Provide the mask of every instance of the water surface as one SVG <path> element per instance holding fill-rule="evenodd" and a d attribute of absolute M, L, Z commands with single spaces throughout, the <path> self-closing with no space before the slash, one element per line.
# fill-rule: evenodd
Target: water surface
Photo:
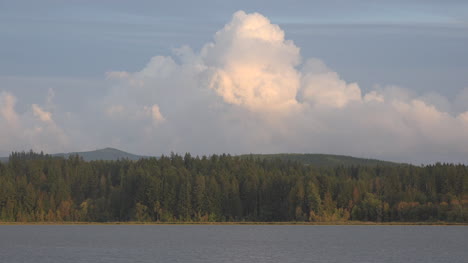
<path fill-rule="evenodd" d="M 214 262 L 253 262 L 257 263 L 266 262 L 389 262 L 468 262 L 468 227 L 462 226 L 293 226 L 275 225 L 271 226 L 247 225 L 236 226 L 214 225 L 30 225 L 2 225 L 0 229 L 0 262 L 19 262 L 30 263 L 55 262 L 59 263 L 74 262 Z"/>

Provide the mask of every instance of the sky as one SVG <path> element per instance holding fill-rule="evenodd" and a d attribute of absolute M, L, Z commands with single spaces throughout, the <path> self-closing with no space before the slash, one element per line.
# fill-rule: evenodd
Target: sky
<path fill-rule="evenodd" d="M 132 1 L 108 0 L 94 1 L 78 0 L 0 1 L 0 155 L 6 156 L 11 152 L 31 149 L 50 153 L 92 150 L 109 146 L 139 154 L 154 155 L 189 152 L 197 154 L 232 153 L 326 153 L 422 164 L 441 162 L 468 163 L 468 1 L 404 1 L 355 0 L 309 1 Z"/>

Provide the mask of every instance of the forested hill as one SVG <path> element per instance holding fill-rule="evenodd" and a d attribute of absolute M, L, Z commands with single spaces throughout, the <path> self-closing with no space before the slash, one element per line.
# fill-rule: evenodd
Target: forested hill
<path fill-rule="evenodd" d="M 14 153 L 8 163 L 0 163 L 0 221 L 34 222 L 89 221 L 151 221 L 168 222 L 223 221 L 341 221 L 353 220 L 381 222 L 406 221 L 435 221 L 468 222 L 468 165 L 438 164 L 426 166 L 350 166 L 318 167 L 289 161 L 234 157 L 227 155 L 194 158 L 189 155 L 142 159 L 138 161 L 123 160 L 115 161 L 96 161 L 88 162 L 74 155 L 67 159 L 31 153 Z"/>
<path fill-rule="evenodd" d="M 301 163 L 307 165 L 311 165 L 323 167 L 342 166 L 369 166 L 382 165 L 389 166 L 400 165 L 400 164 L 392 162 L 385 161 L 373 159 L 358 158 L 349 156 L 338 155 L 322 154 L 295 154 L 293 153 L 289 154 L 283 153 L 281 154 L 251 154 L 241 155 L 241 157 L 246 158 L 252 157 L 260 159 L 273 160 L 277 159 L 285 161 L 292 161 Z"/>
<path fill-rule="evenodd" d="M 113 148 L 106 148 L 102 149 L 97 149 L 99 150 L 80 152 L 62 153 L 50 154 L 54 157 L 59 157 L 68 158 L 71 156 L 77 155 L 81 157 L 84 161 L 95 161 L 100 160 L 109 161 L 113 161 L 125 159 L 135 161 L 144 158 L 150 158 L 147 156 L 136 155 L 130 153 Z M 8 162 L 9 157 L 1 157 L 0 162 Z"/>
<path fill-rule="evenodd" d="M 283 153 L 279 154 L 252 154 L 240 155 L 241 158 L 255 158 L 269 160 L 279 159 L 285 161 L 290 161 L 297 162 L 308 165 L 312 165 L 321 167 L 340 166 L 354 166 L 359 165 L 364 166 L 371 165 L 397 165 L 399 164 L 390 162 L 373 159 L 366 159 L 340 155 L 318 154 L 290 154 Z M 107 160 L 115 161 L 124 159 L 133 160 L 135 161 L 144 158 L 150 158 L 147 156 L 136 155 L 127 152 L 112 148 L 106 148 L 93 151 L 65 153 L 52 154 L 52 156 L 68 158 L 69 156 L 78 155 L 86 161 Z M 9 157 L 4 157 L 0 159 L 1 162 L 7 162 Z"/>
<path fill-rule="evenodd" d="M 136 155 L 113 148 L 103 148 L 105 149 L 94 150 L 96 151 L 78 152 L 66 153 L 52 154 L 55 156 L 67 158 L 73 155 L 77 155 L 81 157 L 86 161 L 104 160 L 109 161 L 115 161 L 121 159 L 126 159 L 135 161 L 144 158 L 149 158 L 146 156 Z"/>

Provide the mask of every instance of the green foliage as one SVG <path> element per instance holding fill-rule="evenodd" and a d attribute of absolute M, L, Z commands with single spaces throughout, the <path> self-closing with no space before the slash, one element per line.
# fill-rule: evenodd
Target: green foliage
<path fill-rule="evenodd" d="M 220 221 L 337 221 L 355 220 L 380 222 L 399 221 L 439 221 L 468 222 L 468 167 L 463 165 L 439 164 L 421 167 L 406 165 L 367 165 L 315 166 L 289 160 L 234 157 L 227 155 L 214 155 L 210 157 L 193 157 L 187 153 L 184 157 L 172 154 L 168 157 L 142 159 L 138 161 L 125 160 L 88 162 L 77 156 L 71 156 L 66 159 L 28 152 L 12 154 L 8 163 L 0 163 L 0 220 L 9 222 L 105 221 L 215 222 Z"/>

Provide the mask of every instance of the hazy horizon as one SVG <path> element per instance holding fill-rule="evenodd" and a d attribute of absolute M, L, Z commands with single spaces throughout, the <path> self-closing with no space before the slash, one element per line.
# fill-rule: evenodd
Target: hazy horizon
<path fill-rule="evenodd" d="M 59 153 L 88 151 L 109 147 L 140 155 L 158 156 L 162 154 L 190 152 L 194 155 L 266 153 L 322 153 L 418 164 L 439 162 L 468 163 L 468 4 L 461 1 L 423 1 L 379 3 L 364 0 L 338 1 L 340 8 L 318 1 L 298 1 L 294 4 L 259 1 L 244 1 L 222 5 L 214 1 L 196 3 L 138 1 L 131 4 L 125 1 L 88 1 L 66 3 L 49 0 L 39 3 L 31 1 L 0 2 L 0 126 L 0 157 L 15 151 L 29 150 Z"/>

